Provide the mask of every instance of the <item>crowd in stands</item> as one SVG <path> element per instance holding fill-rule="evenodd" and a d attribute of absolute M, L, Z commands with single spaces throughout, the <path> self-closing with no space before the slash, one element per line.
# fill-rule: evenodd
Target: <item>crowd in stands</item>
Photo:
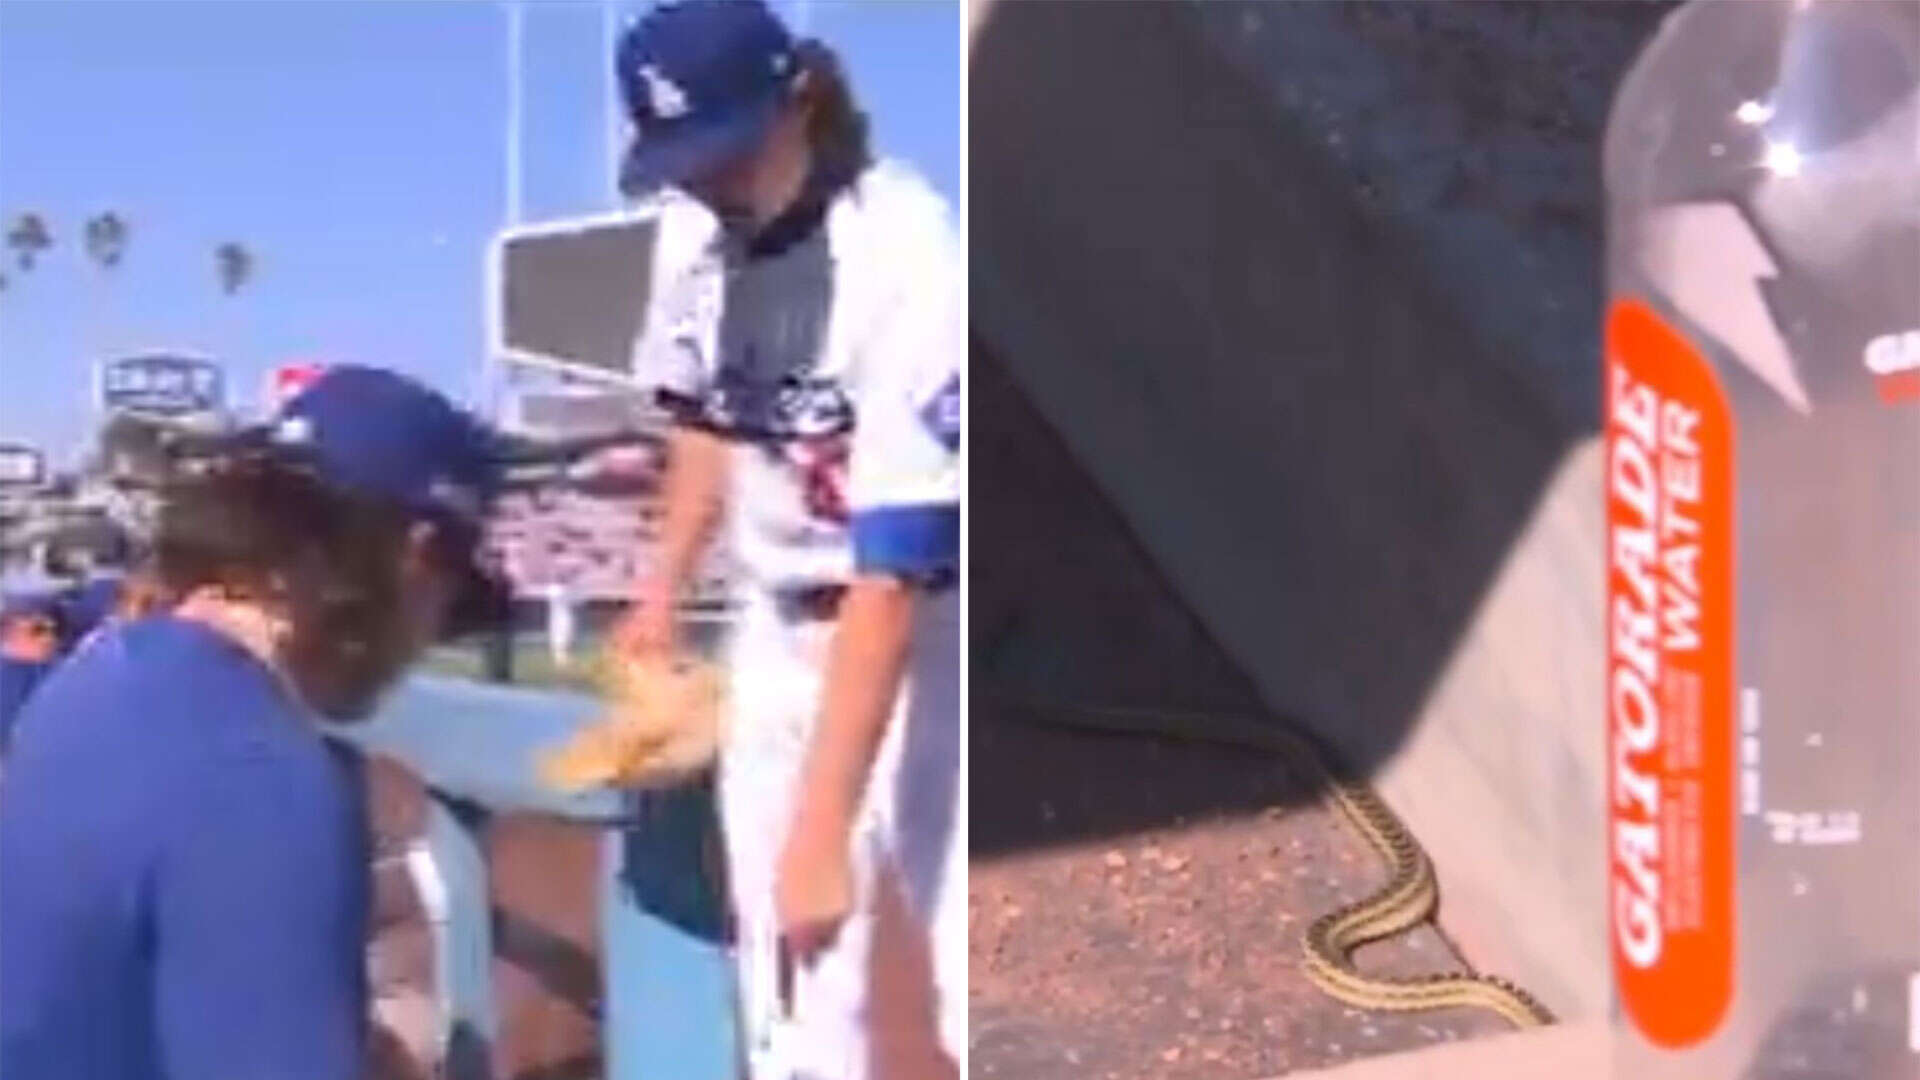
<path fill-rule="evenodd" d="M 645 553 L 650 547 L 655 525 L 652 501 L 638 498 L 602 498 L 563 488 L 539 488 L 506 493 L 498 503 L 488 539 L 518 594 L 526 595 L 559 584 L 580 598 L 627 598 L 646 569 Z"/>
<path fill-rule="evenodd" d="M 660 447 L 648 440 L 612 446 L 509 487 L 496 503 L 489 527 L 488 547 L 522 599 L 543 598 L 558 587 L 577 602 L 627 601 L 648 569 L 659 526 L 657 491 Z M 717 602 L 723 597 L 727 571 L 717 555 L 693 593 L 695 602 Z"/>

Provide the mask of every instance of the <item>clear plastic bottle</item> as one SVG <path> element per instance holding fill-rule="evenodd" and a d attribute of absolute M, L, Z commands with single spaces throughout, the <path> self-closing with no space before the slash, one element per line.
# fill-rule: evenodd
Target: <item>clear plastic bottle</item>
<path fill-rule="evenodd" d="M 1605 140 L 1610 305 L 1607 312 L 1609 901 L 1618 1032 L 1614 1075 L 1642 1080 L 1869 1080 L 1920 1077 L 1920 3 L 1915 0 L 1695 0 L 1673 12 L 1621 84 Z"/>

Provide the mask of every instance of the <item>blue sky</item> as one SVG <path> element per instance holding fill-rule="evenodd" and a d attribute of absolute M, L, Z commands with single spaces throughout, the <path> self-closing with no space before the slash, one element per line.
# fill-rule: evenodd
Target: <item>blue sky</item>
<path fill-rule="evenodd" d="M 234 395 L 250 399 L 267 368 L 297 358 L 382 363 L 421 375 L 464 401 L 477 400 L 482 357 L 482 260 L 487 240 L 505 220 L 506 8 L 499 0 L 91 0 L 0 1 L 0 223 L 31 209 L 48 217 L 57 245 L 30 273 L 0 261 L 0 440 L 24 438 L 67 460 L 89 430 L 88 358 L 148 347 L 188 347 L 222 359 Z M 959 12 L 952 0 L 772 0 L 788 19 L 840 49 L 883 152 L 914 162 L 958 207 L 960 181 Z M 524 220 L 598 212 L 613 206 L 604 144 L 602 6 L 595 0 L 532 0 L 524 5 Z M 133 224 L 125 264 L 107 275 L 86 262 L 78 240 L 83 221 L 112 208 Z M 232 239 L 258 252 L 257 278 L 231 299 L 216 287 L 212 249 Z M 616 3 L 620 15 L 645 9 L 643 3 Z"/>

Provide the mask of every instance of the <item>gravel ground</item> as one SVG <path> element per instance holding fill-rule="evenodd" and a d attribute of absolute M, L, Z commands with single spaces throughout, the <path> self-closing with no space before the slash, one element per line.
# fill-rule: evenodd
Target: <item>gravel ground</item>
<path fill-rule="evenodd" d="M 985 798 L 975 798 L 977 831 L 1012 830 L 1039 842 L 1014 853 L 974 860 L 970 878 L 972 1076 L 1000 1078 L 1087 1077 L 1105 1080 L 1261 1077 L 1504 1030 L 1499 1019 L 1470 1009 L 1383 1015 L 1349 1008 L 1318 991 L 1299 971 L 1302 932 L 1318 914 L 1362 897 L 1384 880 L 1384 864 L 1283 760 L 1229 748 L 1147 738 L 1095 735 L 1046 727 L 1039 716 L 975 705 L 974 756 L 1019 762 L 1018 769 L 996 768 L 995 823 L 979 819 Z M 1458 969 L 1462 962 L 1438 932 L 1427 927 L 1362 951 L 1358 962 L 1366 971 L 1404 975 Z M 1116 799 L 1167 824 L 1120 837 L 1050 846 L 1046 835 L 1077 836 Z M 1154 811 L 1193 805 L 1195 789 L 1269 805 L 1264 811 L 1192 819 Z"/>

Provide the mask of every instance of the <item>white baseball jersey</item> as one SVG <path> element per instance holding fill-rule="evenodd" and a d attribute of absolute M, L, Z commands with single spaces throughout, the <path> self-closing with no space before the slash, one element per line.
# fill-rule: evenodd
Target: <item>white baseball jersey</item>
<path fill-rule="evenodd" d="M 943 203 L 925 183 L 900 165 L 873 166 L 829 204 L 820 224 L 773 253 L 730 250 L 704 209 L 681 197 L 662 202 L 659 262 L 669 269 L 635 353 L 635 379 L 658 393 L 680 422 L 707 427 L 733 440 L 727 535 L 745 601 L 731 638 L 730 736 L 721 761 L 721 814 L 726 833 L 748 1067 L 753 1080 L 784 1080 L 797 1075 L 866 1080 L 870 1054 L 867 951 L 876 943 L 875 874 L 881 861 L 897 868 L 920 920 L 933 937 L 942 1042 L 959 1061 L 965 1031 L 965 778 L 961 768 L 957 590 L 942 587 L 918 608 L 906 677 L 855 828 L 857 896 L 849 919 L 798 990 L 793 1016 L 779 1020 L 773 974 L 778 927 L 771 897 L 776 867 L 824 681 L 832 623 L 784 614 L 774 597 L 783 591 L 844 582 L 857 571 L 886 572 L 934 586 L 951 586 L 958 573 L 962 357 L 966 341 L 964 276 L 958 240 Z"/>
<path fill-rule="evenodd" d="M 966 295 L 959 243 L 944 203 L 923 180 L 901 165 L 881 162 L 831 202 L 823 226 L 775 255 L 749 258 L 726 248 L 711 217 L 688 199 L 662 202 L 662 262 L 683 267 L 663 286 L 635 350 L 635 381 L 660 395 L 681 420 L 706 426 L 735 440 L 730 540 L 746 585 L 773 590 L 845 581 L 856 568 L 951 578 L 958 562 L 961 381 Z"/>

